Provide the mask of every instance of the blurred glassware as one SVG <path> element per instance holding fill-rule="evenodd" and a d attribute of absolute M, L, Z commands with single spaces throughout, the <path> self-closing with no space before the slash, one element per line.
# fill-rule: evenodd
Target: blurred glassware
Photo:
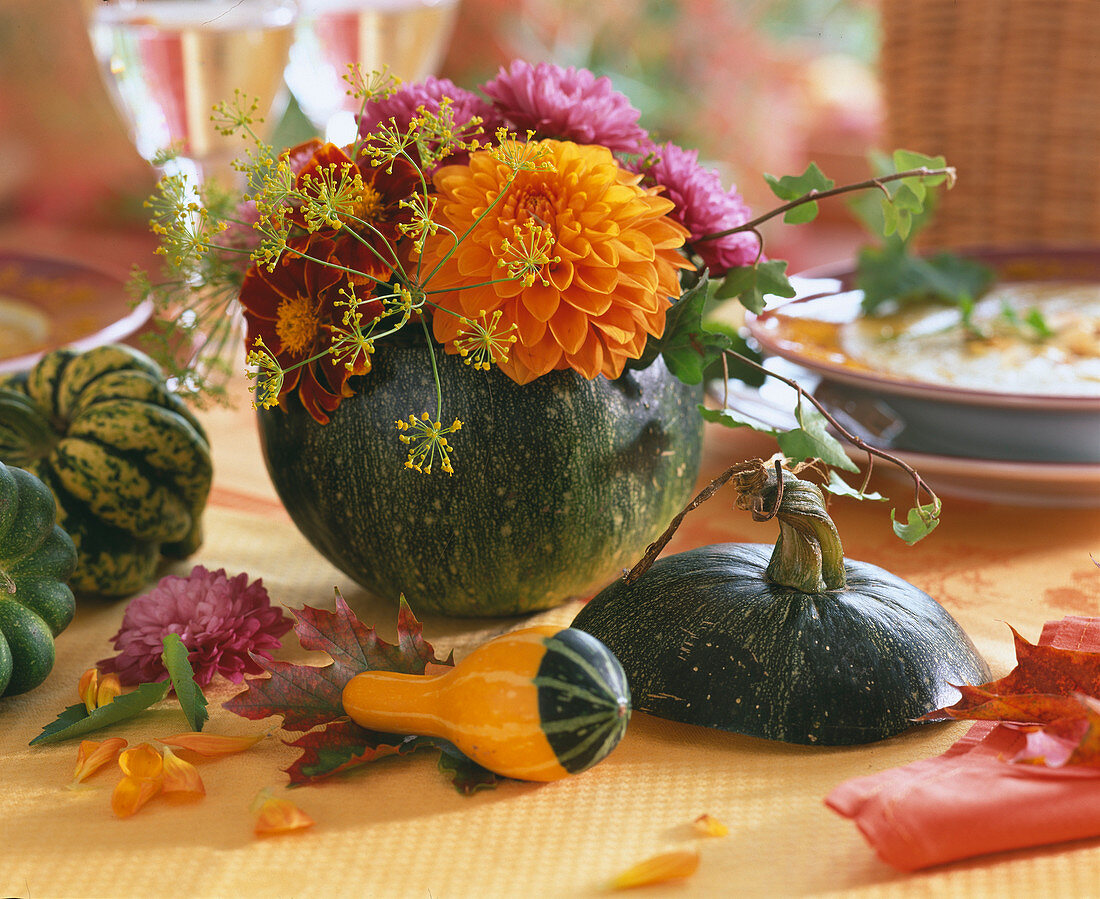
<path fill-rule="evenodd" d="M 393 74 L 405 81 L 421 80 L 437 71 L 452 33 L 459 0 L 300 0 L 300 14 L 284 77 L 303 113 L 325 138 L 339 145 L 350 143 L 356 135 L 355 115 L 360 103 L 347 94 L 348 84 L 343 80 L 349 65 L 358 64 L 365 75 L 386 65 Z"/>
<path fill-rule="evenodd" d="M 197 186 L 210 176 L 228 186 L 236 180 L 230 163 L 240 152 L 239 143 L 220 135 L 210 117 L 214 104 L 233 100 L 235 90 L 260 102 L 256 115 L 266 120 L 265 132 L 273 128 L 284 88 L 282 76 L 292 39 L 297 10 L 294 0 L 99 0 L 87 7 L 89 32 L 102 75 L 141 155 L 152 163 L 168 147 L 179 147 L 180 155 L 162 167 L 166 172 L 186 174 Z"/>

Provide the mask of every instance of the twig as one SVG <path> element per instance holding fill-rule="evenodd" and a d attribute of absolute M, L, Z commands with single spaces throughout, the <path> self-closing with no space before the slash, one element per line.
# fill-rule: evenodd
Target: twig
<path fill-rule="evenodd" d="M 876 187 L 884 190 L 885 183 L 912 177 L 928 177 L 945 175 L 950 183 L 954 182 L 956 175 L 955 167 L 936 169 L 921 167 L 878 177 L 855 183 L 848 184 L 822 191 L 812 190 L 806 194 L 771 210 L 754 219 L 729 229 L 695 238 L 693 243 L 715 240 L 737 233 L 748 231 L 756 232 L 759 240 L 759 226 L 771 219 L 807 203 L 850 192 L 869 189 Z"/>

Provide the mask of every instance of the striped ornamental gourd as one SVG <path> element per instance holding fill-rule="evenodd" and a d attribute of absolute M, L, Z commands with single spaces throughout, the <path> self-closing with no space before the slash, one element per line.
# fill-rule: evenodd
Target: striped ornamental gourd
<path fill-rule="evenodd" d="M 386 671 L 367 671 L 354 676 L 343 689 L 342 703 L 347 714 L 360 726 L 387 733 L 413 734 L 445 738 L 476 763 L 500 775 L 531 781 L 553 781 L 584 770 L 604 759 L 618 743 L 626 729 L 631 708 L 626 676 L 616 657 L 598 640 L 573 628 L 536 626 L 509 633 L 484 643 L 447 672 L 435 675 L 417 675 Z"/>
<path fill-rule="evenodd" d="M 122 345 L 108 345 L 80 353 L 65 348 L 45 355 L 30 371 L 0 380 L 0 461 L 27 469 L 44 481 L 56 497 L 59 524 L 72 538 L 78 550 L 78 564 L 70 583 L 75 591 L 122 597 L 140 590 L 151 578 L 161 555 L 182 559 L 196 550 L 202 541 L 201 516 L 210 488 L 212 471 L 209 444 L 202 427 L 178 396 L 169 391 L 159 366 L 138 350 Z"/>

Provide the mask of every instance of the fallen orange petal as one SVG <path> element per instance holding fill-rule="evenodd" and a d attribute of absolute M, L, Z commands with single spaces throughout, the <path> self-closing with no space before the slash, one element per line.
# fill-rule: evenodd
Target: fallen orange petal
<path fill-rule="evenodd" d="M 100 768 L 114 760 L 119 751 L 127 746 L 127 740 L 117 737 L 112 737 L 100 742 L 89 740 L 82 741 L 79 747 L 73 782 L 78 783 L 83 781 Z"/>
<path fill-rule="evenodd" d="M 122 688 L 118 674 L 112 672 L 105 675 L 100 681 L 96 690 L 95 699 L 96 707 L 101 707 L 108 704 L 121 694 Z"/>
<path fill-rule="evenodd" d="M 616 876 L 611 883 L 612 889 L 625 889 L 687 878 L 694 874 L 699 864 L 699 853 L 693 850 L 678 850 L 657 855 L 643 861 Z"/>
<path fill-rule="evenodd" d="M 205 788 L 198 771 L 192 764 L 176 756 L 169 747 L 163 750 L 163 765 L 164 773 L 162 785 L 163 793 L 184 793 L 205 796 Z"/>
<path fill-rule="evenodd" d="M 138 746 L 125 750 L 119 757 L 119 765 L 125 775 L 136 779 L 147 780 L 158 780 L 163 777 L 164 762 L 161 753 L 149 743 L 143 743 Z"/>
<path fill-rule="evenodd" d="M 78 682 L 78 695 L 89 714 L 97 707 L 96 702 L 96 698 L 98 686 L 98 672 L 96 668 L 89 668 L 81 676 Z"/>
<path fill-rule="evenodd" d="M 207 757 L 216 757 L 243 751 L 248 749 L 261 740 L 266 735 L 262 734 L 247 736 L 228 736 L 190 732 L 158 739 L 160 743 L 174 747 L 189 750 Z"/>
<path fill-rule="evenodd" d="M 282 834 L 308 828 L 316 822 L 292 802 L 272 796 L 269 791 L 263 791 L 252 805 L 257 815 L 254 831 L 259 836 Z"/>
<path fill-rule="evenodd" d="M 728 835 L 729 831 L 727 826 L 716 818 L 708 814 L 704 813 L 694 820 L 693 825 L 694 830 L 699 834 L 703 836 L 714 837 L 723 837 Z"/>
<path fill-rule="evenodd" d="M 120 818 L 128 817 L 134 814 L 160 791 L 162 786 L 162 778 L 149 779 L 126 776 L 117 785 L 112 795 L 111 806 L 115 815 Z"/>

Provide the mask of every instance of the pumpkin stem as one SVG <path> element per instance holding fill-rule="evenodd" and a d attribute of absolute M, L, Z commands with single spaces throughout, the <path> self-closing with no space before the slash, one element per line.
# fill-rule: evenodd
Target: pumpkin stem
<path fill-rule="evenodd" d="M 765 469 L 763 484 L 758 474 L 738 497 L 737 506 L 751 510 L 755 520 L 766 520 L 774 516 L 779 520 L 780 534 L 764 576 L 771 582 L 807 593 L 842 590 L 846 587 L 843 548 L 838 532 L 826 510 L 823 495 L 816 485 L 800 479 L 792 472 L 782 470 L 778 464 L 774 471 Z"/>
<path fill-rule="evenodd" d="M 17 592 L 17 586 L 13 578 L 2 568 L 0 568 L 0 591 L 13 595 Z"/>

